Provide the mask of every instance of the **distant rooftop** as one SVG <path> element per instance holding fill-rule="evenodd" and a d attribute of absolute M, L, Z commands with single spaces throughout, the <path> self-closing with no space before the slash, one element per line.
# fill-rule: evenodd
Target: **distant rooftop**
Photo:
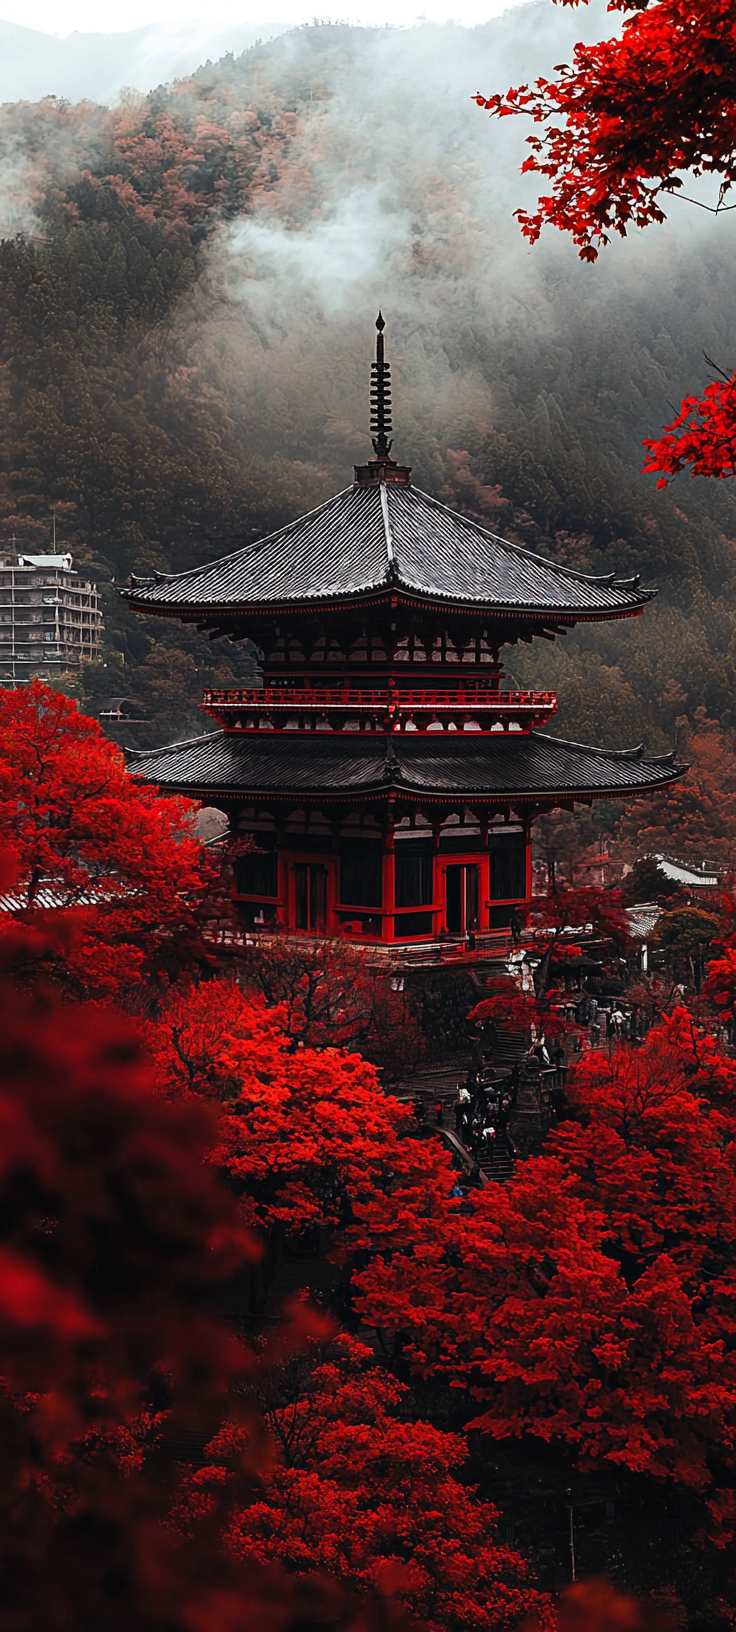
<path fill-rule="evenodd" d="M 685 886 L 718 888 L 720 881 L 720 873 L 713 867 L 704 862 L 700 865 L 682 862 L 662 854 L 654 856 L 660 869 L 669 880 Z"/>
<path fill-rule="evenodd" d="M 38 555 L 25 552 L 19 552 L 10 556 L 4 556 L 1 563 L 4 568 L 31 568 L 36 569 L 43 568 L 67 571 L 71 571 L 73 566 L 73 557 L 71 553 L 67 552 L 60 554 Z"/>
<path fill-rule="evenodd" d="M 56 568 L 62 570 L 71 570 L 73 562 L 71 553 L 48 555 L 35 555 L 23 553 L 18 556 L 18 566 L 43 567 Z"/>

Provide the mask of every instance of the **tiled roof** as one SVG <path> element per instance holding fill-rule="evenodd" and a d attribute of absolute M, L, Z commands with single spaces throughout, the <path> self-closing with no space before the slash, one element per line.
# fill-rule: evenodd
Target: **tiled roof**
<path fill-rule="evenodd" d="M 515 614 L 528 610 L 574 621 L 578 617 L 600 619 L 640 609 L 656 592 L 638 588 L 638 579 L 617 582 L 614 575 L 594 579 L 547 560 L 501 538 L 407 484 L 377 484 L 372 487 L 356 485 L 336 495 L 321 507 L 255 544 L 251 544 L 218 561 L 178 574 L 132 580 L 132 589 L 123 592 L 135 609 L 173 615 L 255 613 L 282 606 L 300 607 L 346 600 L 392 589 L 425 599 Z"/>
<path fill-rule="evenodd" d="M 645 757 L 641 750 L 612 751 L 566 742 L 539 732 L 500 739 L 472 733 L 431 737 L 378 735 L 361 739 L 324 733 L 271 737 L 268 733 L 217 732 L 159 749 L 130 753 L 130 770 L 167 790 L 194 794 L 234 790 L 255 794 L 309 793 L 314 795 L 380 797 L 391 789 L 439 797 L 456 794 L 481 798 L 496 794 L 514 799 L 551 795 L 632 794 L 671 782 L 685 769 L 674 762 L 674 756 Z"/>

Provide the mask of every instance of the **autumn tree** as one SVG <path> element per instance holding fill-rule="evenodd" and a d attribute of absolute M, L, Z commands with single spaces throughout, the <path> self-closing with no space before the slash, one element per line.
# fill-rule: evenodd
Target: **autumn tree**
<path fill-rule="evenodd" d="M 8 980 L 8 965 L 28 931 L 22 924 L 7 932 L 0 943 L 2 1090 L 0 1345 L 4 1387 L 0 1418 L 4 1475 L 0 1512 L 4 1613 L 14 1632 L 36 1632 L 37 1627 L 89 1629 L 190 1627 L 211 1599 L 206 1543 L 196 1563 L 171 1547 L 160 1524 L 167 1498 L 161 1465 L 153 1482 L 144 1471 L 165 1408 L 182 1424 L 215 1425 L 229 1388 L 249 1371 L 250 1359 L 232 1335 L 203 1312 L 203 1297 L 255 1251 L 227 1192 L 201 1158 L 213 1132 L 207 1107 L 192 1103 L 170 1108 L 152 1093 L 151 1077 L 135 1038 L 120 1018 L 97 1009 L 55 1008 L 49 999 L 21 994 Z M 16 887 L 13 865 L 3 868 L 4 888 Z M 44 935 L 59 935 L 58 926 L 45 922 Z"/>
<path fill-rule="evenodd" d="M 674 898 L 684 899 L 684 893 L 681 887 L 675 880 L 668 877 L 655 856 L 647 855 L 638 858 L 624 877 L 621 888 L 622 900 L 628 905 L 645 902 L 670 901 Z"/>
<path fill-rule="evenodd" d="M 709 1042 L 699 1039 L 685 1010 L 651 1034 L 641 1050 L 587 1055 L 567 1088 L 576 1114 L 551 1132 L 540 1155 L 522 1165 L 510 1185 L 474 1193 L 471 1218 L 448 1221 L 444 1229 L 416 1214 L 402 1225 L 411 1249 L 400 1248 L 387 1205 L 386 1246 L 358 1277 L 364 1319 L 401 1336 L 402 1351 L 422 1374 L 450 1375 L 469 1389 L 479 1406 L 475 1427 L 496 1439 L 537 1437 L 586 1468 L 617 1467 L 699 1493 L 722 1540 L 735 1518 L 730 1490 L 736 1445 L 736 1377 L 732 1352 L 733 1318 L 730 1302 L 736 1241 L 736 1176 L 734 1166 L 733 1068 Z M 365 1222 L 377 1232 L 376 1214 Z"/>
<path fill-rule="evenodd" d="M 697 906 L 687 905 L 672 908 L 661 915 L 651 935 L 652 944 L 659 948 L 666 962 L 674 974 L 691 976 L 697 990 L 700 989 L 708 948 L 723 935 L 722 920 L 718 913 Z"/>
<path fill-rule="evenodd" d="M 204 862 L 193 828 L 194 807 L 186 801 L 160 797 L 155 789 L 137 782 L 127 771 L 120 751 L 105 738 L 97 723 L 81 715 L 72 701 L 38 681 L 0 694 L 0 840 L 12 848 L 18 863 L 17 883 L 4 899 L 0 925 L 0 939 L 19 923 L 41 932 L 50 920 L 57 922 L 64 941 L 43 942 L 44 968 L 67 987 L 82 993 L 111 991 L 140 978 L 143 970 L 170 959 L 185 942 L 202 938 L 198 911 L 205 906 L 206 887 L 215 885 L 216 877 Z M 33 940 L 26 935 L 22 954 L 33 963 Z"/>
<path fill-rule="evenodd" d="M 627 807 L 619 823 L 618 836 L 620 849 L 629 856 L 672 853 L 685 861 L 731 865 L 736 842 L 736 755 L 732 731 L 707 718 L 701 707 L 695 715 L 696 728 L 690 737 L 686 752 L 690 765 L 685 775 L 664 791 L 634 802 Z"/>
<path fill-rule="evenodd" d="M 719 378 L 708 384 L 701 397 L 691 394 L 681 402 L 679 411 L 660 437 L 644 439 L 643 446 L 649 450 L 643 468 L 643 472 L 658 474 L 657 488 L 664 488 L 680 472 L 690 467 L 692 477 L 703 476 L 722 479 L 736 475 L 736 370 L 732 375 L 719 369 Z"/>
<path fill-rule="evenodd" d="M 541 198 L 537 214 L 517 212 L 525 236 L 534 243 L 546 222 L 570 232 L 584 259 L 593 260 L 613 230 L 624 237 L 630 224 L 639 227 L 664 220 L 661 197 L 683 190 L 682 171 L 720 177 L 719 201 L 723 205 L 734 179 L 732 131 L 736 120 L 736 55 L 731 0 L 613 0 L 607 9 L 626 13 L 620 37 L 589 46 L 577 45 L 571 66 L 561 66 L 558 80 L 542 80 L 476 101 L 495 116 L 526 113 L 546 132 L 526 138 L 530 153 L 522 170 L 548 177 L 554 183 L 552 196 Z"/>
<path fill-rule="evenodd" d="M 266 1469 L 256 1379 L 264 1368 L 282 1367 L 296 1349 L 327 1335 L 326 1322 L 301 1305 L 256 1356 L 217 1316 L 217 1301 L 259 1250 L 235 1198 L 206 1159 L 216 1133 L 213 1107 L 193 1097 L 168 1105 L 157 1091 L 139 1036 L 119 1014 L 91 1004 L 57 1006 L 48 991 L 19 991 L 10 974 L 21 942 L 32 934 L 59 939 L 60 923 L 46 918 L 41 932 L 17 924 L 0 942 L 0 1118 L 4 1129 L 0 1161 L 0 1448 L 4 1475 L 0 1495 L 0 1576 L 5 1624 L 15 1632 L 65 1632 L 72 1623 L 78 1632 L 204 1632 L 243 1632 L 262 1625 L 279 1632 L 307 1622 L 328 1632 L 370 1632 L 404 1625 L 380 1579 L 357 1600 L 344 1578 L 288 1574 L 274 1561 L 264 1564 L 258 1547 L 227 1548 L 228 1491 L 211 1496 L 195 1535 L 178 1535 L 173 1518 L 181 1498 L 181 1475 L 172 1448 L 183 1432 L 208 1437 L 247 1428 L 248 1446 L 239 1466 L 246 1483 Z M 532 1590 L 525 1597 L 523 1566 L 512 1559 L 507 1574 L 520 1584 L 520 1603 L 545 1604 Z M 0 886 L 10 890 L 18 883 L 14 860 L 0 855 Z"/>
<path fill-rule="evenodd" d="M 524 235 L 534 244 L 546 222 L 570 233 L 583 259 L 593 261 L 613 231 L 624 237 L 629 227 L 664 221 L 663 200 L 677 193 L 684 198 L 682 173 L 716 178 L 718 185 L 716 212 L 726 207 L 735 176 L 733 132 L 736 121 L 736 47 L 731 0 L 610 0 L 608 10 L 626 12 L 620 36 L 594 45 L 577 44 L 572 64 L 559 66 L 556 79 L 542 79 L 490 97 L 476 96 L 479 106 L 500 117 L 526 112 L 545 132 L 527 137 L 530 154 L 521 169 L 551 179 L 553 192 L 540 198 L 537 212 L 516 211 Z M 689 395 L 661 438 L 647 440 L 646 471 L 661 472 L 659 487 L 688 465 L 692 474 L 722 478 L 733 474 L 736 443 L 736 371 L 720 371 L 701 399 Z"/>
<path fill-rule="evenodd" d="M 729 944 L 723 948 L 721 956 L 709 961 L 706 979 L 702 987 L 702 996 L 710 1001 L 729 1018 L 732 1026 L 736 1026 L 736 946 Z"/>
<path fill-rule="evenodd" d="M 340 1334 L 327 1344 L 317 1344 L 259 1379 L 256 1395 L 275 1453 L 253 1489 L 234 1499 L 225 1542 L 235 1557 L 279 1564 L 297 1576 L 318 1569 L 335 1575 L 358 1593 L 378 1591 L 433 1632 L 489 1631 L 515 1628 L 523 1615 L 534 1613 L 542 1627 L 551 1621 L 551 1603 L 535 1589 L 525 1560 L 498 1539 L 498 1512 L 461 1478 L 468 1452 L 462 1437 L 407 1418 L 404 1406 L 409 1390 L 378 1365 L 369 1347 Z M 237 1456 L 248 1449 L 248 1429 L 232 1423 L 207 1447 L 212 1464 L 192 1477 L 194 1502 L 221 1486 L 222 1478 L 236 1480 Z"/>
<path fill-rule="evenodd" d="M 587 886 L 575 889 L 550 891 L 547 895 L 534 899 L 535 948 L 542 955 L 533 976 L 537 1001 L 543 1000 L 551 983 L 554 964 L 579 955 L 579 941 L 587 936 L 606 942 L 620 955 L 628 956 L 632 947 L 630 928 L 623 909 L 620 891 Z"/>
<path fill-rule="evenodd" d="M 223 1106 L 211 1159 L 229 1173 L 238 1190 L 243 1218 L 265 1235 L 316 1228 L 333 1231 L 344 1225 L 352 1210 L 390 1189 L 421 1192 L 428 1207 L 443 1208 L 455 1180 L 448 1160 L 439 1145 L 420 1145 L 402 1135 L 408 1128 L 406 1109 L 381 1090 L 374 1068 L 358 1056 L 337 1048 L 292 1047 L 288 1008 L 267 1008 L 262 998 L 243 993 L 233 981 L 217 981 L 171 996 L 158 1021 L 145 1029 L 162 1092 L 173 1098 L 202 1098 Z"/>
<path fill-rule="evenodd" d="M 336 937 L 307 938 L 278 930 L 243 949 L 238 963 L 245 982 L 261 993 L 269 1004 L 280 1005 L 283 1027 L 295 1045 L 352 1047 L 383 1069 L 390 1080 L 414 1070 L 424 1049 L 421 1029 L 407 992 L 384 966 L 377 966 L 363 951 Z"/>
<path fill-rule="evenodd" d="M 476 1004 L 467 1016 L 468 1023 L 473 1027 L 506 1028 L 529 1030 L 537 1015 L 537 1007 L 532 993 L 524 993 L 512 977 L 505 975 L 494 975 L 486 980 L 486 995 Z"/>

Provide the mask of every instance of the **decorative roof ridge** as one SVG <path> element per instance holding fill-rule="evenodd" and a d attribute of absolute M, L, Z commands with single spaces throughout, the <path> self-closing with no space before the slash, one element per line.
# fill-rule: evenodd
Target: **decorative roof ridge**
<path fill-rule="evenodd" d="M 631 748 L 616 750 L 554 737 L 550 733 L 534 730 L 528 734 L 538 739 L 553 742 L 559 746 L 577 748 L 598 756 L 611 759 L 637 760 L 647 764 L 667 764 L 676 765 L 681 769 L 687 769 L 685 762 L 677 761 L 673 751 L 664 755 L 644 754 L 643 743 Z"/>
<path fill-rule="evenodd" d="M 225 730 L 221 729 L 210 732 L 200 734 L 190 738 L 181 740 L 145 750 L 123 747 L 122 750 L 127 758 L 141 760 L 151 758 L 164 752 L 168 752 L 204 743 L 226 735 Z"/>
<path fill-rule="evenodd" d="M 351 483 L 311 510 L 300 515 L 292 521 L 249 544 L 245 543 L 222 557 L 207 561 L 178 573 L 168 574 L 157 572 L 147 577 L 137 577 L 138 586 L 164 581 L 176 582 L 195 578 L 238 557 L 255 555 L 276 538 L 285 538 L 298 526 L 325 511 L 339 500 L 343 499 L 354 492 L 354 484 Z M 120 586 L 120 593 L 124 595 L 127 591 L 127 586 Z M 135 580 L 136 575 L 131 574 L 131 580 Z"/>
<path fill-rule="evenodd" d="M 379 486 L 382 518 L 386 548 L 386 568 L 384 580 L 387 583 L 396 583 L 400 576 L 394 548 L 389 509 L 388 505 L 387 484 L 382 481 Z"/>
<path fill-rule="evenodd" d="M 489 538 L 514 554 L 522 556 L 571 580 L 605 588 L 615 588 L 635 593 L 640 584 L 641 574 L 637 574 L 633 578 L 617 580 L 615 571 L 609 574 L 597 576 L 586 574 L 540 555 L 524 546 L 502 537 L 480 523 L 445 504 L 412 484 L 408 484 L 415 496 L 424 500 L 434 507 L 464 524 L 485 538 Z M 651 598 L 659 592 L 655 589 L 643 589 L 640 594 Z"/>

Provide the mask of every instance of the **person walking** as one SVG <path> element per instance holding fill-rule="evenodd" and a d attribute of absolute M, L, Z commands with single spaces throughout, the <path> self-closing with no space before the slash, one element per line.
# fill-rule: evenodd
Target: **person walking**
<path fill-rule="evenodd" d="M 496 1131 L 495 1126 L 489 1123 L 483 1128 L 482 1137 L 484 1148 L 491 1166 L 493 1166 L 495 1154 Z"/>
<path fill-rule="evenodd" d="M 514 908 L 509 920 L 513 946 L 516 948 L 520 947 L 523 924 L 523 922 L 517 908 Z"/>
<path fill-rule="evenodd" d="M 465 1142 L 469 1117 L 469 1111 L 471 1100 L 470 1092 L 467 1087 L 459 1083 L 457 1087 L 457 1093 L 454 1111 L 456 1132 L 458 1137 Z"/>

